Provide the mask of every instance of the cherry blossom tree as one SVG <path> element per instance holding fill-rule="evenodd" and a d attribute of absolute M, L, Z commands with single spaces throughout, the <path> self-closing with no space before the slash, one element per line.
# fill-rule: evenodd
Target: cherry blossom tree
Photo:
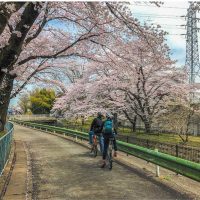
<path fill-rule="evenodd" d="M 77 2 L 72 3 L 68 2 L 21 2 L 12 3 L 6 2 L 0 4 L 0 17 L 1 19 L 0 32 L 0 116 L 1 124 L 4 124 L 0 129 L 4 127 L 9 100 L 13 89 L 13 85 L 16 84 L 13 92 L 12 97 L 19 93 L 32 78 L 43 72 L 47 69 L 55 69 L 55 63 L 57 59 L 65 59 L 65 67 L 70 59 L 88 59 L 102 62 L 99 55 L 97 58 L 95 51 L 99 49 L 100 45 L 106 44 L 110 39 L 110 33 L 119 32 L 125 28 L 128 30 L 142 33 L 138 27 L 138 23 L 130 17 L 130 12 L 124 4 L 119 3 L 97 2 L 93 3 Z M 62 23 L 62 29 L 60 27 Z"/>
<path fill-rule="evenodd" d="M 100 103 L 102 109 L 114 108 L 121 108 L 124 112 L 130 104 L 128 100 L 124 101 L 124 96 L 131 101 L 131 93 L 126 93 L 128 82 L 135 86 L 135 75 L 138 71 L 132 66 L 138 66 L 139 58 L 146 60 L 139 55 L 150 56 L 153 61 L 165 55 L 166 48 L 163 44 L 163 32 L 155 28 L 146 25 L 142 26 L 131 14 L 125 3 L 99 2 L 76 2 L 72 3 L 68 2 L 32 2 L 8 3 L 0 3 L 1 12 L 0 41 L 0 116 L 2 126 L 0 130 L 4 127 L 10 97 L 14 97 L 30 82 L 44 82 L 50 84 L 55 84 L 59 87 L 61 91 L 66 93 L 65 97 L 68 98 L 69 103 L 67 107 L 77 112 L 84 112 L 85 108 L 93 108 L 93 113 Z M 73 61 L 77 65 L 81 65 L 86 61 L 90 61 L 84 65 L 92 62 L 97 69 L 80 70 L 80 68 L 70 69 Z M 67 77 L 65 81 L 58 81 L 59 77 L 55 77 L 58 72 Z M 93 86 L 97 87 L 103 94 L 90 92 Z M 72 82 L 72 86 L 66 89 L 66 80 Z M 93 105 L 89 98 L 89 97 L 93 98 Z M 103 81 L 108 81 L 109 87 Z M 115 82 L 121 87 L 115 87 Z M 144 116 L 144 114 L 135 113 L 138 115 Z M 130 47 L 135 46 L 136 50 Z M 83 71 L 87 73 L 84 76 Z M 101 83 L 102 88 L 98 85 Z M 97 81 L 99 76 L 101 79 Z M 79 97 L 75 97 L 78 93 Z M 145 49 L 149 50 L 147 53 Z M 106 88 L 108 91 L 106 95 Z"/>
<path fill-rule="evenodd" d="M 186 77 L 185 73 L 175 67 L 174 62 L 170 60 L 168 47 L 164 44 L 164 40 L 162 34 L 159 38 L 158 34 L 153 39 L 151 33 L 151 48 L 148 48 L 150 44 L 146 42 L 146 38 L 130 40 L 126 43 L 122 41 L 117 40 L 114 50 L 108 49 L 108 46 L 104 47 L 106 59 L 105 57 L 106 62 L 100 63 L 92 62 L 87 66 L 82 78 L 75 83 L 67 93 L 56 102 L 54 109 L 64 110 L 67 114 L 87 113 L 89 114 L 97 109 L 123 112 L 127 119 L 135 126 L 136 120 L 136 116 L 140 118 L 144 123 L 146 132 L 149 133 L 154 119 L 164 111 L 168 101 L 181 94 L 186 95 L 187 88 Z"/>
<path fill-rule="evenodd" d="M 5 15 L 3 22 L 0 28 L 1 35 L 0 42 L 1 46 L 0 57 L 0 110 L 1 124 L 0 131 L 4 128 L 9 101 L 11 90 L 12 92 L 13 81 L 16 76 L 14 73 L 10 73 L 11 70 L 13 70 L 14 63 L 16 62 L 19 55 L 22 50 L 22 45 L 29 30 L 32 25 L 39 14 L 39 10 L 41 9 L 41 4 L 37 3 L 36 4 L 30 3 L 26 4 L 26 6 L 23 6 L 23 3 L 19 4 L 15 3 L 11 4 L 12 3 L 1 3 L 0 7 L 1 9 L 1 15 Z M 21 16 L 21 20 L 19 19 Z"/>
<path fill-rule="evenodd" d="M 191 135 L 193 131 L 191 130 L 192 126 L 195 122 L 199 120 L 200 113 L 199 96 L 199 84 L 195 84 L 191 85 L 188 84 L 186 90 L 182 91 L 181 92 L 179 96 L 176 96 L 176 98 L 170 99 L 167 103 L 165 111 L 160 115 L 158 121 L 162 126 L 162 130 L 167 130 L 174 134 L 178 134 L 181 139 L 183 143 L 187 143 L 189 140 L 189 135 Z"/>

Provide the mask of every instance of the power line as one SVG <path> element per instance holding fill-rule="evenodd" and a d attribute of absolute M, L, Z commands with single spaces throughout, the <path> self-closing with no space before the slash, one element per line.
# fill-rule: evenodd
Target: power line
<path fill-rule="evenodd" d="M 170 37 L 170 35 L 174 36 L 177 35 L 175 36 L 185 37 L 185 33 L 180 34 L 182 33 L 169 33 L 165 35 L 168 36 L 169 35 Z"/>
<path fill-rule="evenodd" d="M 183 15 L 164 15 L 160 14 L 162 15 L 154 14 L 146 14 L 148 13 L 144 14 L 140 13 L 134 13 L 133 11 L 133 15 L 139 15 L 139 17 L 147 17 L 158 18 L 156 17 L 161 18 L 170 18 L 178 20 L 179 19 L 180 20 L 184 20 L 184 18 L 190 18 L 190 15 L 189 17 L 186 15 L 187 16 Z M 198 22 L 200 22 L 200 18 L 196 18 Z"/>
<path fill-rule="evenodd" d="M 166 27 L 161 25 L 160 29 L 161 28 L 172 29 L 175 29 L 174 27 Z M 176 27 L 177 30 L 178 29 L 185 30 L 185 28 L 180 27 Z M 156 26 L 157 26 L 157 25 L 156 24 Z"/>
<path fill-rule="evenodd" d="M 164 8 L 177 9 L 182 9 L 186 10 L 188 8 L 175 7 L 161 6 L 159 7 L 151 5 L 139 5 L 132 3 L 130 4 L 132 5 L 146 7 L 152 7 L 160 9 L 160 8 Z"/>
<path fill-rule="evenodd" d="M 134 13 L 133 11 L 133 15 L 139 15 L 143 16 L 156 17 L 169 18 L 181 18 L 184 16 L 172 15 L 162 15 L 152 14 L 148 14 Z"/>
<path fill-rule="evenodd" d="M 187 28 L 183 28 L 187 25 L 183 24 L 184 25 L 178 24 L 180 25 L 174 24 L 169 24 L 155 23 L 151 22 L 153 23 L 147 24 L 146 22 L 147 25 L 156 26 L 158 28 L 173 29 L 180 29 L 184 30 Z"/>
<path fill-rule="evenodd" d="M 168 15 L 164 16 L 165 15 L 159 15 L 147 14 L 133 13 L 133 15 L 136 19 L 136 17 L 149 18 L 165 18 L 163 19 L 167 18 L 165 19 L 181 20 L 181 21 L 185 20 L 185 18 L 184 20 L 185 16 L 172 16 Z"/>
<path fill-rule="evenodd" d="M 168 24 L 162 23 L 158 23 L 154 20 L 145 20 L 145 24 L 147 22 L 150 24 L 163 25 L 167 26 L 180 27 L 186 26 L 186 24 Z M 155 22 L 154 23 L 154 21 L 155 21 Z"/>
<path fill-rule="evenodd" d="M 161 8 L 165 8 L 176 9 L 182 9 L 187 10 L 187 8 L 174 7 L 163 7 L 165 6 L 161 7 Z"/>
<path fill-rule="evenodd" d="M 164 26 L 162 25 L 167 26 L 172 26 L 175 27 L 173 26 L 177 27 L 181 27 L 182 25 L 169 24 L 165 24 L 160 23 L 156 25 L 159 25 Z"/>

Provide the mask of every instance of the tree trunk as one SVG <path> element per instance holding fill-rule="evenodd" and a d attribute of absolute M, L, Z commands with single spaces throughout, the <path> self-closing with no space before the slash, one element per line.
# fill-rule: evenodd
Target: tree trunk
<path fill-rule="evenodd" d="M 137 116 L 135 115 L 133 120 L 132 123 L 132 128 L 133 132 L 136 132 L 136 128 Z"/>
<path fill-rule="evenodd" d="M 134 115 L 129 113 L 125 110 L 123 110 L 124 113 L 126 117 L 132 125 L 132 129 L 134 133 L 136 131 L 136 127 L 137 115 L 132 116 Z"/>
<path fill-rule="evenodd" d="M 114 127 L 116 130 L 117 132 L 118 128 L 118 117 L 117 113 L 115 113 L 113 114 L 114 118 L 113 119 Z"/>
<path fill-rule="evenodd" d="M 6 122 L 7 112 L 10 100 L 10 97 L 13 86 L 13 81 L 14 79 L 9 74 L 1 73 L 0 76 L 0 81 L 1 79 L 0 86 L 0 131 L 3 131 L 5 127 Z"/>
<path fill-rule="evenodd" d="M 189 136 L 187 132 L 186 137 L 186 144 L 189 140 Z"/>
<path fill-rule="evenodd" d="M 85 124 L 85 120 L 84 116 L 81 116 L 81 121 L 83 127 Z"/>
<path fill-rule="evenodd" d="M 145 133 L 151 133 L 151 121 L 147 119 L 145 119 L 143 120 L 145 127 Z"/>
<path fill-rule="evenodd" d="M 17 33 L 12 33 L 10 38 L 9 39 L 8 44 L 1 48 L 0 55 L 0 131 L 4 130 L 5 124 L 6 123 L 7 111 L 9 105 L 11 93 L 13 87 L 14 75 L 9 74 L 21 53 L 24 42 L 27 35 L 27 34 L 41 11 L 40 8 L 44 5 L 39 2 L 37 3 L 33 3 L 29 2 L 25 7 L 21 16 L 20 20 L 18 21 L 14 30 L 20 32 L 22 37 L 18 37 Z M 19 3 L 18 7 L 15 8 L 18 9 L 25 4 L 23 3 Z M 2 29 L 3 31 L 5 26 L 3 24 L 0 31 L 0 33 Z"/>
<path fill-rule="evenodd" d="M 179 134 L 179 136 L 184 144 L 188 142 L 188 135 L 185 135 Z"/>

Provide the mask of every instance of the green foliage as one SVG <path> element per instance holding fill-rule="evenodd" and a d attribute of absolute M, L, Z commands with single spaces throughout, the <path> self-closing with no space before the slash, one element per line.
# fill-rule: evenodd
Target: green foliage
<path fill-rule="evenodd" d="M 0 138 L 7 133 L 6 132 L 6 131 L 0 131 Z"/>
<path fill-rule="evenodd" d="M 42 89 L 37 89 L 31 93 L 29 98 L 30 100 L 30 110 L 31 110 L 33 114 L 49 114 L 51 109 L 52 109 L 55 98 L 55 91 L 50 89 L 46 89 L 44 88 Z"/>

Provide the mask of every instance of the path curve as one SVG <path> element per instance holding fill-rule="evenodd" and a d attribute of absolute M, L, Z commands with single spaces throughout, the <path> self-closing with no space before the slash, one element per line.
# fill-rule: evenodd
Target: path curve
<path fill-rule="evenodd" d="M 181 194 L 172 190 L 168 189 L 137 174 L 115 163 L 111 172 L 109 169 L 100 169 L 99 166 L 100 157 L 92 158 L 89 154 L 87 149 L 77 144 L 49 134 L 17 125 L 15 125 L 15 139 L 26 143 L 29 150 L 32 167 L 32 175 L 33 188 L 32 199 L 73 200 L 95 200 L 106 200 L 110 199 L 115 200 L 123 200 L 146 199 L 150 200 L 163 199 L 186 199 Z"/>

